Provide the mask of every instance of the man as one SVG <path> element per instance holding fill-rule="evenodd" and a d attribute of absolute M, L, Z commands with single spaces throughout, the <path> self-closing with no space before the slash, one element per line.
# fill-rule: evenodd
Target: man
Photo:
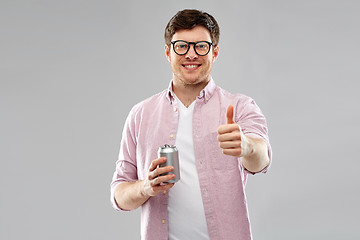
<path fill-rule="evenodd" d="M 240 94 L 234 95 L 216 86 L 210 75 L 213 64 L 219 53 L 219 28 L 215 19 L 207 13 L 195 10 L 184 10 L 177 13 L 169 22 L 165 30 L 165 54 L 171 66 L 173 77 L 168 89 L 141 102 L 133 107 L 125 123 L 120 149 L 119 157 L 111 186 L 111 200 L 116 210 L 132 210 L 141 206 L 141 231 L 142 239 L 158 240 L 163 239 L 251 239 L 251 234 L 244 188 L 248 173 L 266 172 L 270 162 L 271 154 L 265 118 L 258 107 L 252 99 Z M 157 149 L 164 144 L 176 145 L 179 152 L 181 180 L 174 184 L 164 183 L 175 178 L 174 174 L 163 175 L 174 171 L 173 166 L 159 167 L 167 158 L 157 158 Z"/>

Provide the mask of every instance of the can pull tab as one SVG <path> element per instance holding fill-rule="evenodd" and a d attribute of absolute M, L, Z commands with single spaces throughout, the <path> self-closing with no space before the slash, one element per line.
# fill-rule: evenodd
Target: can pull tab
<path fill-rule="evenodd" d="M 171 146 L 167 144 L 164 145 L 165 148 L 169 148 Z"/>

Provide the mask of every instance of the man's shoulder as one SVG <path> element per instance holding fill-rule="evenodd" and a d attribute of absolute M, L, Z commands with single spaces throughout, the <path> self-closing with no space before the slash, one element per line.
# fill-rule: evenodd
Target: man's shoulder
<path fill-rule="evenodd" d="M 147 98 L 146 98 L 143 100 L 134 105 L 131 111 L 134 114 L 136 114 L 145 110 L 153 109 L 156 107 L 157 107 L 162 104 L 166 99 L 166 95 L 168 91 L 167 89 L 166 89 L 162 91 Z"/>
<path fill-rule="evenodd" d="M 238 102 L 244 102 L 242 103 L 250 102 L 254 101 L 251 97 L 245 94 L 241 93 L 233 93 L 227 90 L 222 88 L 223 87 L 216 86 L 216 90 L 220 96 L 231 101 Z"/>

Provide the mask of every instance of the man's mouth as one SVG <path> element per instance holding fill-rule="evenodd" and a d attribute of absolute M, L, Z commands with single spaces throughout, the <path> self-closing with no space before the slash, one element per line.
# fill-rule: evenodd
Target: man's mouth
<path fill-rule="evenodd" d="M 196 69 L 202 65 L 200 64 L 183 64 L 182 66 L 186 68 L 187 69 Z"/>

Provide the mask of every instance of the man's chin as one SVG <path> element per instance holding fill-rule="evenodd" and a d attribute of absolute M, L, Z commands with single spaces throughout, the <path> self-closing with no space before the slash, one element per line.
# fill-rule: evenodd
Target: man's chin
<path fill-rule="evenodd" d="M 190 79 L 186 79 L 183 81 L 185 85 L 193 86 L 206 85 L 208 82 L 209 81 L 205 78 L 200 79 L 198 78 L 192 78 Z"/>

